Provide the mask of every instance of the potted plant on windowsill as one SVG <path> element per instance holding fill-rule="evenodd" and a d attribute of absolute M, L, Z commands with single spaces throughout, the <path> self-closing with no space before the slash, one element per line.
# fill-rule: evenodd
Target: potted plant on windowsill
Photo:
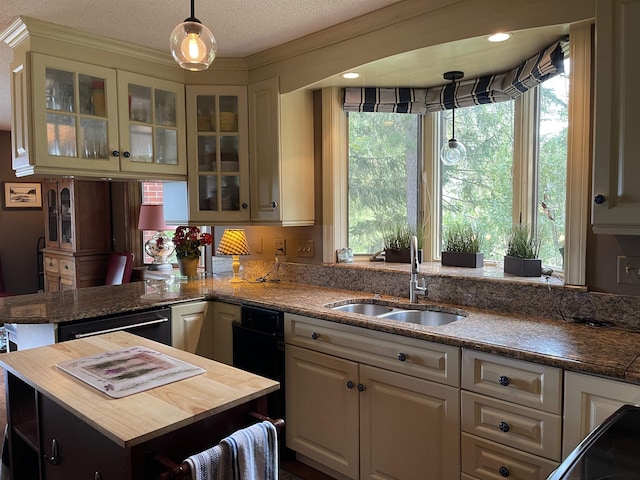
<path fill-rule="evenodd" d="M 483 266 L 483 253 L 480 252 L 481 242 L 481 237 L 480 233 L 476 227 L 470 224 L 460 223 L 455 223 L 448 227 L 444 235 L 443 242 L 443 250 L 441 256 L 441 264 L 444 266 L 450 266 L 474 268 L 478 268 Z"/>
<path fill-rule="evenodd" d="M 504 258 L 504 272 L 523 277 L 539 277 L 541 274 L 541 261 L 538 257 L 540 244 L 538 236 L 528 225 L 516 224 L 513 227 L 510 235 L 506 254 Z"/>
<path fill-rule="evenodd" d="M 410 263 L 410 248 L 411 236 L 418 236 L 418 262 L 422 264 L 422 235 L 413 228 L 407 225 L 398 225 L 384 232 L 383 237 L 385 256 L 385 261 L 392 263 Z"/>

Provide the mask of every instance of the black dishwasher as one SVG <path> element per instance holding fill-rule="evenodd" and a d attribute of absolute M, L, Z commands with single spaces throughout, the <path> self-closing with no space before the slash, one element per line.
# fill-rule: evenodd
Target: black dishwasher
<path fill-rule="evenodd" d="M 285 418 L 285 366 L 284 343 L 284 316 L 283 312 L 257 307 L 243 306 L 241 312 L 241 321 L 232 323 L 233 335 L 233 366 L 252 373 L 280 382 L 280 389 L 268 395 L 268 415 L 272 418 Z"/>
<path fill-rule="evenodd" d="M 60 342 L 123 330 L 167 345 L 171 345 L 171 307 L 160 307 L 135 312 L 131 312 L 75 321 L 60 323 L 57 329 L 57 341 Z"/>

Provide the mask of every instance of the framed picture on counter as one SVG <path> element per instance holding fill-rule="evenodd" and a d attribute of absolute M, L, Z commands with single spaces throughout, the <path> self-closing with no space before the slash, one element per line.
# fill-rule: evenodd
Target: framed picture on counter
<path fill-rule="evenodd" d="M 23 209 L 42 208 L 42 191 L 40 183 L 31 183 L 3 182 L 3 188 L 4 192 L 3 199 L 3 209 Z"/>

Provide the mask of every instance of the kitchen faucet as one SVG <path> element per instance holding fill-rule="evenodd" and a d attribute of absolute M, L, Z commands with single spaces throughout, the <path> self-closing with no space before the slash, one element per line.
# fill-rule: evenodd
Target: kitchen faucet
<path fill-rule="evenodd" d="M 418 245 L 417 236 L 411 236 L 410 247 L 411 275 L 410 280 L 410 303 L 418 303 L 417 296 L 422 294 L 425 298 L 427 294 L 427 288 L 423 277 L 422 282 L 422 286 L 418 285 L 419 262 L 418 255 Z"/>

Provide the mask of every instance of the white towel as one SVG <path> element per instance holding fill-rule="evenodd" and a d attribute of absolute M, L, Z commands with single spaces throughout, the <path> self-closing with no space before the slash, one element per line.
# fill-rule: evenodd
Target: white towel
<path fill-rule="evenodd" d="M 222 440 L 219 445 L 208 449 L 202 452 L 191 456 L 184 461 L 189 464 L 192 474 L 192 480 L 278 480 L 277 431 L 272 422 L 264 421 L 238 431 Z"/>

